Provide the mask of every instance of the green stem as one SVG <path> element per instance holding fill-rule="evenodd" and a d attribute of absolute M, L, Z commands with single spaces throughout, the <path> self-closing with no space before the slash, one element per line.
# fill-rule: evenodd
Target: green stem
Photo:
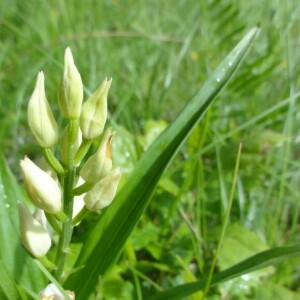
<path fill-rule="evenodd" d="M 66 177 L 62 179 L 63 195 L 63 213 L 67 215 L 68 219 L 62 225 L 62 232 L 59 239 L 56 257 L 55 261 L 57 268 L 54 273 L 55 278 L 59 281 L 61 281 L 63 274 L 66 256 L 69 251 L 69 247 L 71 240 L 73 229 L 72 221 L 73 205 L 73 200 L 72 189 L 73 191 L 75 181 L 76 169 L 73 164 L 74 150 L 74 143 L 76 138 L 78 127 L 78 121 L 70 120 L 69 123 L 69 134 L 68 157 L 68 171 Z"/>
<path fill-rule="evenodd" d="M 58 246 L 56 258 L 55 262 L 57 266 L 57 268 L 54 274 L 55 278 L 60 281 L 63 274 L 64 267 L 66 256 L 69 251 L 69 246 L 71 239 L 73 230 L 72 221 L 73 201 L 73 197 L 71 193 L 72 189 L 73 189 L 75 173 L 75 169 L 71 169 L 64 181 L 63 187 L 64 191 L 64 213 L 70 218 L 65 222 L 63 223 L 62 228 L 62 232 L 60 236 Z"/>
<path fill-rule="evenodd" d="M 41 257 L 38 259 L 43 266 L 49 270 L 53 270 L 56 269 L 56 265 L 51 262 L 46 256 L 42 256 L 44 257 Z"/>
<path fill-rule="evenodd" d="M 69 146 L 73 146 L 77 138 L 79 126 L 79 124 L 78 120 L 70 120 L 69 123 L 69 144 L 70 142 Z"/>
<path fill-rule="evenodd" d="M 76 188 L 72 191 L 72 194 L 77 196 L 80 195 L 84 194 L 85 193 L 93 188 L 94 184 L 93 184 L 86 182 Z"/>
<path fill-rule="evenodd" d="M 56 233 L 60 235 L 62 231 L 62 229 L 60 225 L 57 221 L 54 215 L 53 214 L 45 213 L 47 220 L 51 226 L 56 232 Z"/>
<path fill-rule="evenodd" d="M 63 222 L 63 223 L 67 221 L 69 218 L 63 211 L 59 211 L 59 212 L 55 214 L 55 218 L 59 221 Z"/>
<path fill-rule="evenodd" d="M 201 300 L 204 300 L 209 290 L 210 284 L 212 280 L 213 274 L 214 269 L 217 262 L 218 253 L 219 253 L 225 234 L 225 233 L 229 219 L 232 205 L 235 191 L 238 174 L 240 161 L 241 156 L 242 144 L 240 144 L 238 150 L 238 152 L 234 171 L 233 180 L 231 187 L 228 204 L 222 224 L 221 233 L 213 259 L 212 263 L 211 264 L 208 276 L 206 280 L 206 281 L 203 293 Z"/>
<path fill-rule="evenodd" d="M 72 221 L 73 226 L 77 226 L 75 225 L 77 224 L 83 220 L 90 212 L 86 207 L 85 205 L 81 210 L 75 217 Z"/>
<path fill-rule="evenodd" d="M 66 174 L 66 171 L 60 163 L 56 158 L 50 148 L 42 148 L 43 150 L 43 154 L 45 159 L 50 166 L 59 174 L 63 176 Z"/>
<path fill-rule="evenodd" d="M 93 140 L 83 139 L 83 140 L 80 146 L 75 155 L 74 160 L 74 164 L 77 165 L 78 165 L 85 156 L 87 153 L 91 145 Z"/>

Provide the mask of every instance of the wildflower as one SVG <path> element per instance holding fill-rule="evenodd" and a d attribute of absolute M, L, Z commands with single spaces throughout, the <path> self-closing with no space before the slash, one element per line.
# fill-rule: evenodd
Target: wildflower
<path fill-rule="evenodd" d="M 28 108 L 28 123 L 31 130 L 34 136 L 38 143 L 42 147 L 51 147 L 57 143 L 58 139 L 58 130 L 57 125 L 48 102 L 45 94 L 44 81 L 44 76 L 43 72 L 39 72 L 37 79 L 35 88 L 31 97 L 29 101 Z"/>
<path fill-rule="evenodd" d="M 102 209 L 106 207 L 111 203 L 114 198 L 116 194 L 119 181 L 121 177 L 121 173 L 119 168 L 117 168 L 112 171 L 98 183 L 89 191 L 88 191 L 84 197 L 84 201 L 88 209 L 92 211 L 96 211 Z"/>
<path fill-rule="evenodd" d="M 47 253 L 51 246 L 51 240 L 50 236 L 46 230 L 44 229 L 43 225 L 38 222 L 31 214 L 28 209 L 24 204 L 19 204 L 19 216 L 20 226 L 21 240 L 23 245 L 29 253 L 31 253 L 34 257 L 38 258 L 43 256 Z"/>
<path fill-rule="evenodd" d="M 26 190 L 32 201 L 37 207 L 49 213 L 58 213 L 61 209 L 61 192 L 59 187 L 55 180 L 49 175 L 33 163 L 29 158 L 25 157 L 20 163 L 21 169 L 24 177 Z"/>
<path fill-rule="evenodd" d="M 58 98 L 60 108 L 65 117 L 69 119 L 79 119 L 81 111 L 82 104 L 83 98 L 83 86 L 80 74 L 75 66 L 73 56 L 69 47 L 65 50 L 64 63 L 64 72 L 63 77 L 61 81 Z"/>
<path fill-rule="evenodd" d="M 86 139 L 93 139 L 99 137 L 102 133 L 106 122 L 107 116 L 107 96 L 111 85 L 112 79 L 109 80 L 105 79 L 95 93 L 90 96 L 83 106 L 80 118 L 80 125 L 83 136 Z"/>

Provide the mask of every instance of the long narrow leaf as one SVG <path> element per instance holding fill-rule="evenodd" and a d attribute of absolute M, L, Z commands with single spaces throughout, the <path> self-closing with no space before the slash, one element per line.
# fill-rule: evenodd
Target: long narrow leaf
<path fill-rule="evenodd" d="M 218 273 L 212 278 L 211 285 L 212 286 L 224 281 L 230 280 L 239 276 L 245 274 L 261 269 L 261 268 L 277 264 L 291 258 L 291 257 L 300 256 L 300 244 L 297 244 L 289 246 L 275 248 L 261 252 L 233 266 L 222 272 Z M 201 290 L 204 288 L 206 281 L 206 277 L 205 279 L 199 281 L 178 286 L 160 293 L 152 297 L 149 297 L 149 300 L 172 300 L 181 299 Z"/>
<path fill-rule="evenodd" d="M 7 300 L 16 300 L 20 298 L 19 294 L 16 287 L 16 284 L 11 276 L 3 264 L 3 263 L 0 259 L 0 290 L 2 290 Z"/>
<path fill-rule="evenodd" d="M 78 266 L 85 265 L 83 269 L 69 278 L 66 284 L 68 288 L 75 290 L 77 299 L 86 299 L 89 294 L 93 291 L 98 281 L 100 275 L 102 277 L 117 258 L 121 251 L 127 238 L 138 221 L 141 215 L 149 203 L 150 198 L 161 175 L 191 131 L 204 114 L 216 96 L 230 79 L 243 59 L 245 55 L 258 31 L 258 28 L 253 28 L 239 43 L 212 74 L 192 100 L 177 118 L 158 138 L 143 156 L 137 165 L 126 184 L 118 194 L 112 205 L 106 210 L 103 216 L 95 226 L 89 237 L 85 243 L 76 265 Z"/>

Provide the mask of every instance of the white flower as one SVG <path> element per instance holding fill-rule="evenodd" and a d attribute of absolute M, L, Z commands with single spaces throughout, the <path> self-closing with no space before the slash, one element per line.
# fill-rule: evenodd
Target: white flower
<path fill-rule="evenodd" d="M 33 214 L 33 216 L 42 226 L 48 233 L 50 231 L 48 230 L 52 228 L 51 227 L 48 222 L 44 211 L 42 209 L 36 208 Z"/>
<path fill-rule="evenodd" d="M 31 130 L 34 136 L 38 143 L 42 147 L 51 147 L 57 143 L 58 139 L 58 130 L 57 125 L 48 102 L 45 94 L 44 81 L 44 76 L 43 72 L 39 72 L 37 79 L 36 85 L 33 93 L 29 101 L 28 108 L 28 123 Z"/>
<path fill-rule="evenodd" d="M 72 218 L 73 220 L 82 209 L 85 205 L 83 199 L 85 195 L 86 194 L 81 194 L 83 195 L 76 196 L 74 197 L 73 206 Z M 84 181 L 80 176 L 79 178 L 76 187 L 77 187 L 83 184 L 84 182 Z M 75 225 L 75 226 L 80 224 L 79 223 Z"/>
<path fill-rule="evenodd" d="M 75 66 L 73 56 L 69 47 L 65 50 L 64 63 L 64 71 L 63 76 L 60 87 L 58 98 L 60 108 L 65 117 L 69 119 L 79 119 L 81 111 L 82 104 L 83 98 L 83 86 L 80 74 Z"/>
<path fill-rule="evenodd" d="M 102 209 L 106 207 L 111 203 L 114 198 L 116 194 L 119 181 L 121 177 L 121 173 L 119 168 L 117 168 L 112 171 L 98 183 L 89 191 L 85 194 L 84 201 L 87 208 L 92 211 L 96 211 Z"/>
<path fill-rule="evenodd" d="M 106 176 L 111 170 L 112 166 L 111 151 L 111 141 L 114 134 L 109 128 L 105 134 L 98 148 L 96 153 L 89 157 L 83 166 L 80 172 L 80 175 L 86 182 L 94 184 L 98 182 L 102 178 Z"/>
<path fill-rule="evenodd" d="M 26 190 L 31 199 L 35 206 L 49 213 L 58 213 L 61 209 L 62 202 L 61 199 L 61 192 L 59 187 L 55 180 L 49 175 L 33 163 L 29 158 L 25 157 L 23 161 L 22 159 L 20 162 L 21 169 L 24 177 Z"/>
<path fill-rule="evenodd" d="M 51 239 L 49 234 L 44 228 L 31 214 L 28 209 L 24 204 L 19 204 L 19 218 L 20 226 L 21 240 L 23 245 L 33 256 L 38 258 L 43 256 L 47 253 L 51 246 Z"/>
<path fill-rule="evenodd" d="M 112 79 L 109 80 L 105 79 L 101 85 L 94 94 L 92 94 L 84 104 L 82 108 L 80 119 L 80 126 L 82 133 L 83 137 L 87 139 L 93 139 L 99 137 L 102 133 L 106 122 L 107 116 L 107 96 L 111 85 Z"/>
<path fill-rule="evenodd" d="M 56 286 L 55 284 L 51 283 L 52 284 L 48 284 L 45 289 L 40 292 L 39 294 L 42 300 L 65 300 L 65 298 L 61 292 Z M 75 300 L 75 296 L 74 292 L 68 291 L 66 291 L 66 292 L 71 300 Z"/>

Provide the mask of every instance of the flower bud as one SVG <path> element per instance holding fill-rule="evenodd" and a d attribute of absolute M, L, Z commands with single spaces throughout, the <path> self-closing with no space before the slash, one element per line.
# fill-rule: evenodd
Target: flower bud
<path fill-rule="evenodd" d="M 65 50 L 64 63 L 64 71 L 60 86 L 58 98 L 60 108 L 65 117 L 69 119 L 79 119 L 81 111 L 83 96 L 83 86 L 80 74 L 75 66 L 72 54 L 69 47 Z"/>
<path fill-rule="evenodd" d="M 47 232 L 49 232 L 50 227 L 46 217 L 45 213 L 42 209 L 36 208 L 33 214 L 34 219 L 38 221 Z"/>
<path fill-rule="evenodd" d="M 61 209 L 61 192 L 59 187 L 55 180 L 49 175 L 38 167 L 29 159 L 26 156 L 20 163 L 21 168 L 24 178 L 26 190 L 32 201 L 37 207 L 49 213 L 58 213 Z"/>
<path fill-rule="evenodd" d="M 112 79 L 109 80 L 105 79 L 101 85 L 94 94 L 92 94 L 84 104 L 82 108 L 80 119 L 80 125 L 82 133 L 84 138 L 89 139 L 93 139 L 99 137 L 103 131 L 106 122 L 107 116 L 107 96 L 111 85 Z"/>
<path fill-rule="evenodd" d="M 19 218 L 20 226 L 21 240 L 23 245 L 29 253 L 30 252 L 34 257 L 38 258 L 43 256 L 47 253 L 51 246 L 51 239 L 48 233 L 43 227 L 31 214 L 28 209 L 24 204 L 19 204 Z"/>
<path fill-rule="evenodd" d="M 50 283 L 52 284 L 48 284 L 45 289 L 40 292 L 39 295 L 40 296 L 42 300 L 65 300 L 65 298 L 64 296 L 54 283 Z M 75 296 L 74 292 L 70 291 L 66 291 L 66 292 L 71 300 L 75 300 Z"/>
<path fill-rule="evenodd" d="M 39 72 L 37 79 L 35 88 L 31 97 L 29 101 L 28 108 L 28 123 L 31 130 L 34 136 L 38 143 L 42 147 L 51 147 L 57 143 L 58 139 L 58 130 L 57 125 L 48 102 L 45 94 L 44 81 L 44 76 L 43 72 Z"/>
<path fill-rule="evenodd" d="M 83 166 L 80 172 L 80 175 L 86 182 L 94 184 L 96 183 L 110 172 L 112 167 L 111 152 L 111 141 L 114 134 L 109 128 L 105 134 L 100 144 L 96 153 L 89 157 Z"/>
<path fill-rule="evenodd" d="M 42 155 L 39 155 L 35 160 L 35 164 L 41 169 L 45 172 L 56 181 L 58 182 L 58 179 L 57 174 L 53 168 L 51 168 L 45 159 L 46 158 Z"/>
<path fill-rule="evenodd" d="M 92 211 L 96 211 L 102 209 L 106 207 L 111 203 L 114 198 L 116 194 L 119 181 L 121 177 L 121 173 L 119 168 L 112 171 L 98 183 L 89 191 L 85 194 L 84 201 L 87 208 Z"/>

